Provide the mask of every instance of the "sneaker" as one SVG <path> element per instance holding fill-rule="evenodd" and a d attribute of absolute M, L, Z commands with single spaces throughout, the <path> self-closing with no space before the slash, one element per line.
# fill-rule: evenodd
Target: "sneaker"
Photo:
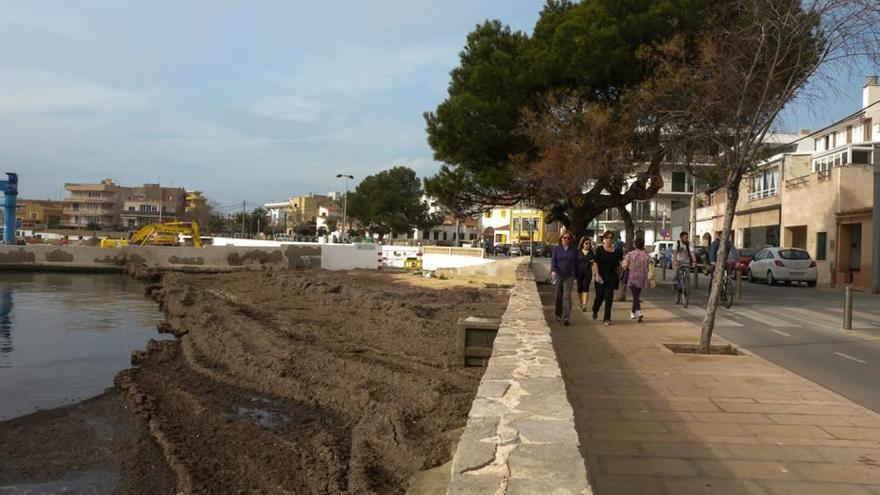
<path fill-rule="evenodd" d="M 570 325 L 570 321 L 566 319 L 567 320 L 564 320 L 563 324 L 564 326 L 568 326 Z"/>
<path fill-rule="evenodd" d="M 643 315 L 639 314 L 637 318 L 638 323 L 639 322 L 643 322 Z"/>
<path fill-rule="evenodd" d="M 582 312 L 586 312 L 588 308 L 587 306 L 581 306 L 581 310 Z"/>
<path fill-rule="evenodd" d="M 556 316 L 556 321 L 558 322 L 562 321 L 562 318 L 558 316 Z"/>
<path fill-rule="evenodd" d="M 592 314 L 592 318 L 593 320 L 597 320 L 598 316 L 598 312 L 593 312 Z"/>
<path fill-rule="evenodd" d="M 635 320 L 637 317 L 635 312 L 631 312 L 631 314 L 630 318 L 633 320 Z"/>
<path fill-rule="evenodd" d="M 611 320 L 604 320 L 604 322 L 603 322 L 605 326 L 610 326 L 612 324 Z"/>

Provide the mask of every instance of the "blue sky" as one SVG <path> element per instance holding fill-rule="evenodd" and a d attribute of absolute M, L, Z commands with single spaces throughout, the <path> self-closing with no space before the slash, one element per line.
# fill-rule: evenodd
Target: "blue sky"
<path fill-rule="evenodd" d="M 444 99 L 449 71 L 454 68 L 468 32 L 486 18 L 499 18 L 516 29 L 531 31 L 543 0 L 396 0 L 306 2 L 302 1 L 87 1 L 77 2 L 35 1 L 5 3 L 0 22 L 0 163 L 3 171 L 18 171 L 22 198 L 58 198 L 65 182 L 92 182 L 108 177 L 126 185 L 154 182 L 202 190 L 218 203 L 263 202 L 305 193 L 342 189 L 336 173 L 353 173 L 357 180 L 394 165 L 408 165 L 425 177 L 438 168 L 426 140 L 422 115 Z M 791 110 L 784 124 L 787 129 L 819 126 L 859 108 L 862 72 L 842 78 L 834 95 Z"/>

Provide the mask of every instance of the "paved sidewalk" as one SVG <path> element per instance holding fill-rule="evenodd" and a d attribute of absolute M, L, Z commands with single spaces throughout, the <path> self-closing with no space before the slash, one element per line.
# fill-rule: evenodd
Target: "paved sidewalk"
<path fill-rule="evenodd" d="M 783 494 L 880 495 L 880 415 L 756 356 L 712 356 L 672 354 L 661 343 L 697 343 L 700 329 L 666 311 L 645 303 L 646 322 L 640 324 L 629 321 L 629 303 L 615 303 L 614 325 L 606 328 L 590 319 L 590 313 L 577 312 L 568 328 L 553 321 L 553 306 L 548 284 L 539 286 L 546 316 L 551 323 L 552 337 L 575 416 L 576 427 L 592 486 L 598 495 L 682 495 L 694 493 L 779 495 Z"/>

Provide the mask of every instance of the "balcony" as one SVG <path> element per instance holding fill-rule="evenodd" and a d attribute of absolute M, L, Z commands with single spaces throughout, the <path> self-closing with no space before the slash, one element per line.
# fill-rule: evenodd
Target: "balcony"
<path fill-rule="evenodd" d="M 76 195 L 72 195 L 64 199 L 65 204 L 66 203 L 93 204 L 105 204 L 114 202 L 114 198 L 109 196 L 97 197 L 93 197 Z"/>
<path fill-rule="evenodd" d="M 748 195 L 748 201 L 755 201 L 768 198 L 775 196 L 779 194 L 778 188 L 774 187 L 769 189 L 758 191 L 750 192 Z"/>
<path fill-rule="evenodd" d="M 62 211 L 63 214 L 69 216 L 108 216 L 106 217 L 115 216 L 113 210 L 103 209 L 76 209 L 69 207 L 65 207 Z"/>
<path fill-rule="evenodd" d="M 667 211 L 638 211 L 630 213 L 634 222 L 653 222 L 662 221 L 665 219 L 669 219 L 671 213 Z M 612 210 L 607 210 L 598 216 L 597 220 L 601 222 L 624 222 L 617 208 Z"/>

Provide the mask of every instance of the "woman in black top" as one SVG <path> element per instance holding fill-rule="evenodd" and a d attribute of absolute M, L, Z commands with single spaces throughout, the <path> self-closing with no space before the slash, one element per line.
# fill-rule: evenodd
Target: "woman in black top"
<path fill-rule="evenodd" d="M 592 240 L 588 237 L 583 237 L 579 243 L 578 254 L 578 267 L 577 288 L 579 296 L 580 309 L 584 312 L 587 311 L 589 295 L 589 285 L 592 278 L 592 265 L 594 260 L 593 245 Z"/>
<path fill-rule="evenodd" d="M 623 258 L 622 250 L 613 248 L 614 233 L 607 231 L 602 235 L 602 244 L 596 248 L 594 253 L 593 276 L 596 286 L 596 295 L 592 310 L 593 320 L 597 319 L 599 310 L 603 302 L 605 304 L 603 321 L 606 326 L 611 324 L 611 312 L 614 294 L 618 287 L 620 266 Z"/>

